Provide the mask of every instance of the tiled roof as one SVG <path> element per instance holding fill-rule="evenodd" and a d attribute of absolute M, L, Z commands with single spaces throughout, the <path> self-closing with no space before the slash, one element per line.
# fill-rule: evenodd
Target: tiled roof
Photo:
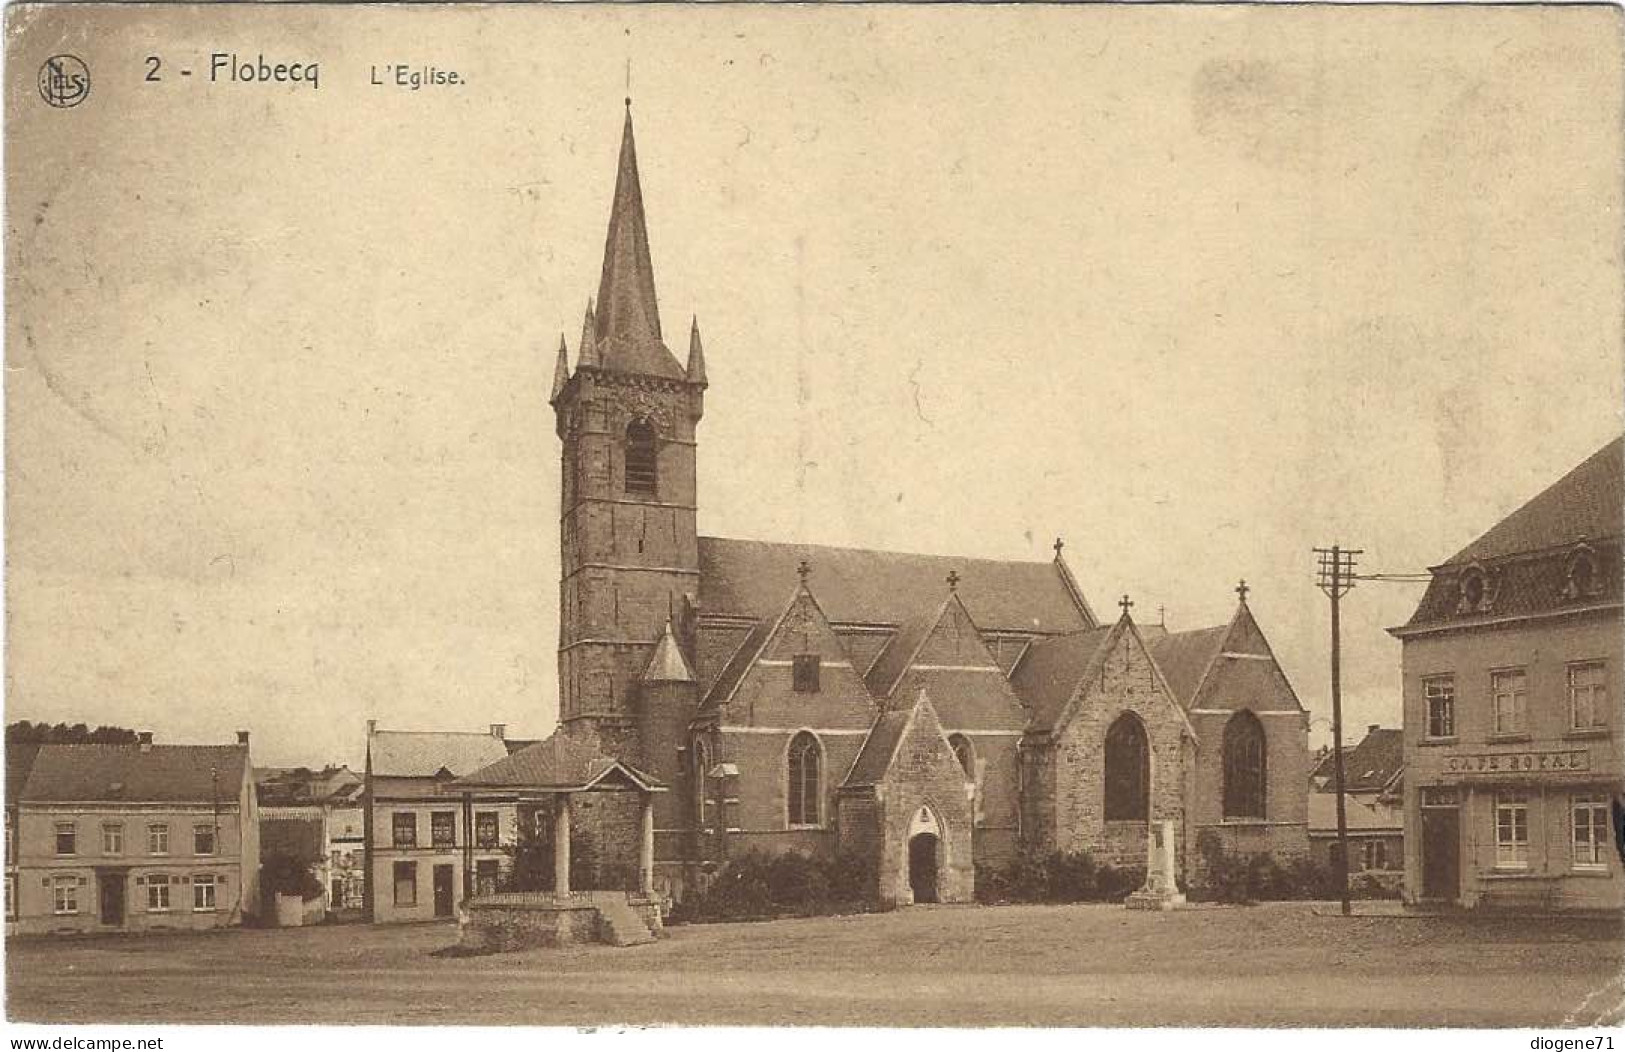
<path fill-rule="evenodd" d="M 772 631 L 773 621 L 763 620 L 754 625 L 720 672 L 701 706 L 701 712 L 717 708 L 730 697 L 740 681 L 752 665 Z"/>
<path fill-rule="evenodd" d="M 1095 656 L 1111 634 L 1115 625 L 1034 641 L 1015 668 L 1010 684 L 1032 715 L 1031 730 L 1043 732 L 1052 728 Z"/>
<path fill-rule="evenodd" d="M 1369 732 L 1356 746 L 1344 748 L 1345 792 L 1375 792 L 1384 789 L 1403 765 L 1403 731 L 1379 727 Z M 1326 780 L 1321 791 L 1335 794 L 1334 754 L 1328 751 L 1311 773 L 1312 778 L 1323 776 Z"/>
<path fill-rule="evenodd" d="M 1625 438 L 1616 438 L 1452 557 L 1447 565 L 1462 564 L 1572 544 L 1583 538 L 1593 541 L 1620 535 L 1625 529 L 1625 448 Z"/>
<path fill-rule="evenodd" d="M 900 624 L 941 603 L 950 570 L 960 574 L 959 594 L 981 630 L 1050 633 L 1074 631 L 1092 627 L 1057 563 L 1004 561 L 706 537 L 699 537 L 700 609 L 703 614 L 739 615 L 758 619 L 775 617 L 783 607 L 783 596 L 795 585 L 797 565 L 804 559 L 812 565 L 810 585 L 832 623 Z"/>
<path fill-rule="evenodd" d="M 1567 594 L 1572 549 L 1553 549 L 1534 557 L 1513 559 L 1483 566 L 1484 589 L 1489 599 L 1479 611 L 1462 611 L 1464 579 L 1472 572 L 1471 567 L 1452 563 L 1437 569 L 1405 628 L 1451 624 L 1467 627 L 1474 623 L 1524 615 L 1580 609 L 1603 603 L 1618 603 L 1620 598 L 1620 542 L 1614 538 L 1591 545 L 1596 562 L 1594 577 L 1596 591 L 1590 596 L 1572 597 Z"/>
<path fill-rule="evenodd" d="M 912 707 L 883 712 L 871 729 L 843 785 L 851 787 L 875 785 L 885 778 L 898 745 L 913 713 Z"/>
<path fill-rule="evenodd" d="M 488 733 L 468 732 L 432 732 L 376 731 L 369 739 L 373 773 L 377 776 L 400 777 L 434 777 L 443 767 L 454 776 L 467 774 L 496 762 L 508 755 L 508 747 L 503 740 Z"/>
<path fill-rule="evenodd" d="M 905 621 L 887 642 L 864 677 L 865 684 L 874 698 L 881 699 L 890 697 L 914 655 L 933 628 L 934 618 L 921 616 Z"/>
<path fill-rule="evenodd" d="M 642 675 L 643 683 L 695 683 L 696 679 L 687 662 L 676 639 L 672 625 L 668 620 L 664 631 Z"/>
<path fill-rule="evenodd" d="M 1228 624 L 1206 628 L 1144 637 L 1154 660 L 1181 705 L 1188 709 L 1192 703 L 1205 673 L 1222 646 L 1229 630 Z"/>
<path fill-rule="evenodd" d="M 583 789 L 618 767 L 647 787 L 659 787 L 661 783 L 644 773 L 614 758 L 602 755 L 593 745 L 557 730 L 551 737 L 450 782 L 452 788 Z"/>
<path fill-rule="evenodd" d="M 239 745 L 211 746 L 153 745 L 144 753 L 139 745 L 75 745 L 40 745 L 20 797 L 25 802 L 87 802 L 112 800 L 134 802 L 233 802 L 238 797 L 248 759 L 248 747 Z"/>
<path fill-rule="evenodd" d="M 1403 826 L 1402 807 L 1368 796 L 1355 797 L 1345 794 L 1345 809 L 1346 827 L 1352 832 L 1399 832 Z M 1311 834 L 1336 833 L 1336 792 L 1310 793 L 1308 797 L 1307 826 Z"/>
<path fill-rule="evenodd" d="M 18 802 L 40 746 L 35 744 L 17 744 L 7 743 L 5 747 L 5 759 L 6 769 L 5 790 L 7 806 L 14 805 Z"/>

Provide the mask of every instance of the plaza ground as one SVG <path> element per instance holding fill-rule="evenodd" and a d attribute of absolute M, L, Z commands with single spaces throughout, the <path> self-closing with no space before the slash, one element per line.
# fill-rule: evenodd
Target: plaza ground
<path fill-rule="evenodd" d="M 431 956 L 457 939 L 452 924 L 14 940 L 7 945 L 7 1017 L 42 1022 L 474 1024 L 769 1024 L 903 1026 L 1002 1025 L 1141 1026 L 1155 1025 L 1588 1026 L 1625 1019 L 1622 918 L 1338 917 L 1301 902 L 1251 907 L 1140 914 L 1112 906 L 917 907 L 882 915 L 677 927 L 658 944 L 620 949 L 596 946 L 467 958 Z"/>

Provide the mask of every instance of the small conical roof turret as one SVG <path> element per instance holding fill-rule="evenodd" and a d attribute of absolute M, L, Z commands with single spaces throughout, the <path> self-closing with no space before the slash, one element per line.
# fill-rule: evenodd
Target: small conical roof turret
<path fill-rule="evenodd" d="M 568 363 L 568 352 L 564 334 L 561 332 L 557 354 L 550 401 L 555 403 L 570 379 Z"/>
<path fill-rule="evenodd" d="M 589 298 L 585 313 L 581 342 L 578 348 L 578 367 L 597 367 L 600 363 L 597 345 L 596 324 L 593 301 Z"/>
<path fill-rule="evenodd" d="M 696 315 L 692 321 L 689 355 L 686 370 L 686 378 L 689 383 L 700 386 L 707 386 L 707 381 L 702 343 Z"/>
<path fill-rule="evenodd" d="M 644 683 L 696 683 L 695 678 L 676 638 L 672 622 L 668 619 L 663 633 L 642 676 Z"/>

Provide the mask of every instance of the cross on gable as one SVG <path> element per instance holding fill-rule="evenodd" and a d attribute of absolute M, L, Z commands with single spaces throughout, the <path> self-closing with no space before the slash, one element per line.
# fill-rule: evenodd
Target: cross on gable
<path fill-rule="evenodd" d="M 797 572 L 801 582 L 804 586 L 809 576 L 811 571 L 810 563 L 804 559 L 799 562 L 797 568 Z"/>
<path fill-rule="evenodd" d="M 951 592 L 956 592 L 960 577 L 956 570 L 951 570 L 947 576 L 946 580 Z"/>
<path fill-rule="evenodd" d="M 1059 558 L 1064 547 L 1064 542 L 1062 538 L 1057 537 L 1053 545 L 1056 557 Z"/>
<path fill-rule="evenodd" d="M 1251 589 L 1247 584 L 1245 579 L 1241 579 L 1238 584 L 1235 590 L 1241 602 L 1244 604 L 1247 600 L 1247 596 Z"/>
<path fill-rule="evenodd" d="M 1129 611 L 1134 605 L 1133 601 L 1129 598 L 1128 594 L 1125 593 L 1118 604 L 1122 609 L 1125 617 L 1129 615 Z"/>

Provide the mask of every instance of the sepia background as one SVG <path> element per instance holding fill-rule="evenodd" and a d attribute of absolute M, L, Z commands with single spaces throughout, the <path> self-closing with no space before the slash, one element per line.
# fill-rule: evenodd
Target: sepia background
<path fill-rule="evenodd" d="M 1618 12 L 1599 9 L 1055 8 L 295 8 L 8 8 L 6 420 L 7 717 L 153 728 L 162 742 L 218 742 L 249 728 L 259 764 L 360 760 L 366 718 L 390 727 L 548 732 L 556 714 L 558 448 L 547 398 L 560 331 L 574 349 L 601 255 L 629 69 L 663 327 L 676 350 L 697 312 L 711 376 L 699 455 L 701 533 L 1004 558 L 1048 559 L 1055 536 L 1099 615 L 1128 592 L 1137 618 L 1185 629 L 1228 620 L 1238 577 L 1313 719 L 1312 742 L 1327 741 L 1327 602 L 1314 586 L 1314 545 L 1364 547 L 1363 570 L 1406 574 L 1440 562 L 1621 430 L 1620 45 Z M 1369 583 L 1345 602 L 1345 686 L 1350 734 L 1399 719 L 1399 646 L 1382 630 L 1406 620 L 1421 588 Z M 213 51 L 320 64 L 320 87 L 208 83 Z M 34 85 L 41 62 L 62 51 L 84 59 L 94 86 L 83 106 L 48 108 Z M 368 85 L 371 64 L 456 68 L 469 84 L 414 92 Z M 146 55 L 161 56 L 163 81 L 144 83 Z"/>

